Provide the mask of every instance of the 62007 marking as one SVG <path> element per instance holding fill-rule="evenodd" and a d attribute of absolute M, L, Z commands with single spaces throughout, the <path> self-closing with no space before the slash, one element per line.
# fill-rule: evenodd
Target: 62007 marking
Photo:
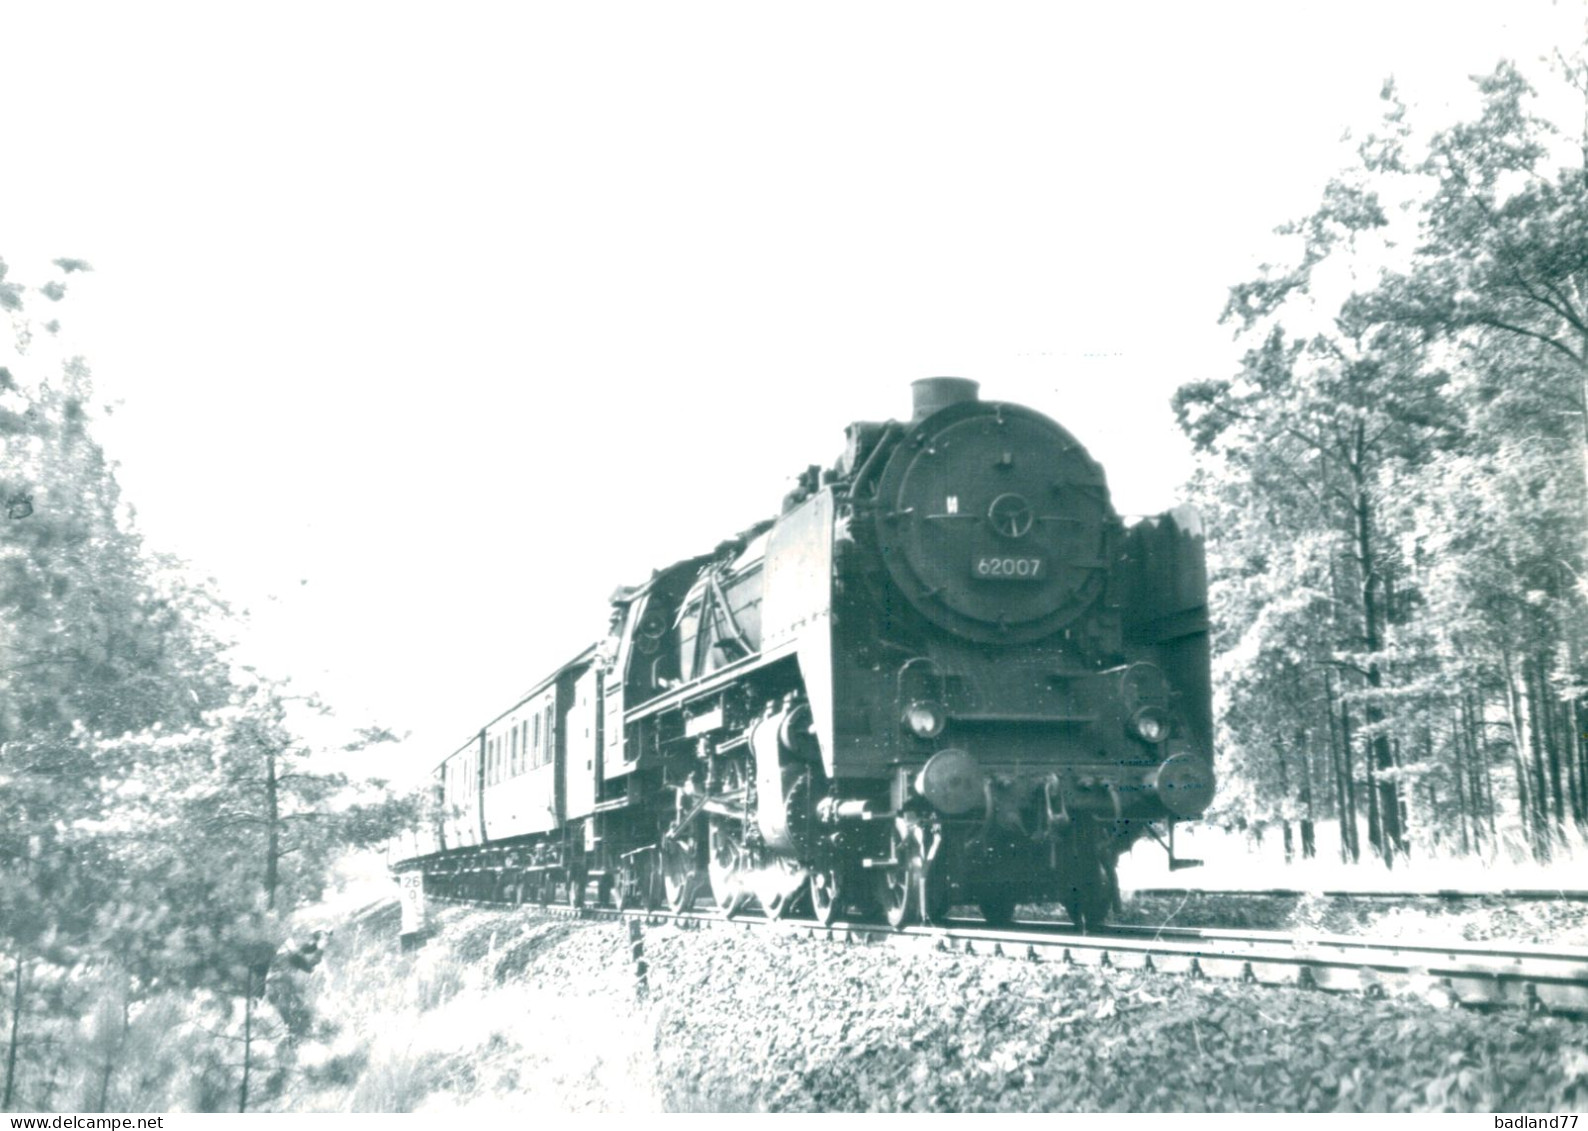
<path fill-rule="evenodd" d="M 973 572 L 976 577 L 986 579 L 1036 581 L 1045 579 L 1045 561 L 1042 557 L 980 556 L 975 559 Z"/>

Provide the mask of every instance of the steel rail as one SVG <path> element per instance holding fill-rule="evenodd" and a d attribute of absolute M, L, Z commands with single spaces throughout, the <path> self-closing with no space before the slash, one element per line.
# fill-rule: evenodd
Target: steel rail
<path fill-rule="evenodd" d="M 1588 947 L 1500 941 L 1505 951 L 1497 952 L 1489 941 L 1427 936 L 1417 942 L 1403 939 L 1373 941 L 1370 937 L 1305 931 L 1280 931 L 1244 929 L 1203 928 L 1126 924 L 1107 927 L 1110 934 L 1128 937 L 1192 941 L 1202 940 L 1232 944 L 1308 946 L 1356 950 L 1373 947 L 1383 947 L 1406 952 L 1455 957 L 1489 958 L 1497 953 L 1535 960 L 1557 960 L 1570 965 L 1588 961 Z M 1041 928 L 1046 925 L 1041 921 L 1020 921 L 1016 926 Z"/>
<path fill-rule="evenodd" d="M 1441 900 L 1451 902 L 1489 899 L 1511 901 L 1557 902 L 1588 902 L 1588 889 L 1512 888 L 1481 890 L 1432 889 L 1414 891 L 1329 889 L 1322 890 L 1267 888 L 1240 889 L 1234 888 L 1181 888 L 1153 887 L 1130 889 L 1131 896 L 1180 897 L 1208 896 L 1245 898 L 1266 897 L 1297 899 L 1310 896 L 1341 900 L 1357 899 L 1379 901 Z"/>

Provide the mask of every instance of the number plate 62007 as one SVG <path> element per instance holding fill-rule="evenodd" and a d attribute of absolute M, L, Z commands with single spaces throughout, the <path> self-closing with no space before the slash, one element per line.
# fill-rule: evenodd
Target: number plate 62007
<path fill-rule="evenodd" d="M 986 580 L 1034 581 L 1046 581 L 1047 571 L 1045 559 L 1039 556 L 979 555 L 973 559 L 972 573 L 975 578 Z"/>

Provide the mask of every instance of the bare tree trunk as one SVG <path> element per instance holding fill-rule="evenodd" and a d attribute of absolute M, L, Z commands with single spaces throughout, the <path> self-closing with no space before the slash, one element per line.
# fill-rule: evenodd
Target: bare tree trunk
<path fill-rule="evenodd" d="M 18 954 L 14 973 L 10 1031 L 8 1043 L 6 1077 L 3 1098 L 0 1107 L 8 1111 L 14 1110 L 12 1103 L 15 1092 L 16 1070 L 19 1043 L 20 1021 L 24 998 L 24 974 L 25 968 L 22 956 Z"/>
<path fill-rule="evenodd" d="M 1460 702 L 1461 740 L 1467 763 L 1469 791 L 1473 801 L 1474 847 L 1481 851 L 1485 817 L 1488 821 L 1492 835 L 1493 820 L 1492 803 L 1487 786 L 1486 750 L 1480 743 L 1478 725 L 1470 691 L 1464 691 Z"/>
<path fill-rule="evenodd" d="M 1442 844 L 1448 834 L 1443 819 L 1444 813 L 1440 804 L 1437 779 L 1432 770 L 1435 764 L 1435 747 L 1431 717 L 1426 717 L 1420 728 L 1423 747 L 1423 762 L 1431 768 L 1427 778 L 1428 807 L 1426 819 L 1418 823 L 1427 830 L 1427 838 L 1430 844 Z M 1460 813 L 1460 799 L 1458 791 L 1457 800 L 1458 818 Z"/>
<path fill-rule="evenodd" d="M 1550 798 L 1553 806 L 1554 827 L 1557 834 L 1565 832 L 1565 808 L 1559 738 L 1556 732 L 1556 716 L 1552 699 L 1549 693 L 1547 657 L 1541 654 L 1534 658 L 1533 668 L 1536 693 L 1534 717 L 1541 721 L 1535 728 L 1537 741 L 1543 749 L 1549 773 Z"/>
<path fill-rule="evenodd" d="M 1332 783 L 1339 833 L 1339 854 L 1342 862 L 1352 861 L 1352 824 L 1355 815 L 1349 809 L 1345 778 L 1346 774 L 1337 745 L 1336 727 L 1331 703 L 1330 710 L 1330 721 L 1329 749 Z"/>
<path fill-rule="evenodd" d="M 1546 852 L 1553 849 L 1553 833 L 1550 815 L 1550 787 L 1545 765 L 1542 728 L 1546 712 L 1539 709 L 1540 705 L 1536 684 L 1536 665 L 1524 657 L 1521 662 L 1522 687 L 1520 693 L 1529 723 L 1528 734 L 1533 786 L 1534 816 L 1540 843 L 1546 846 Z"/>
<path fill-rule="evenodd" d="M 1575 743 L 1576 737 L 1573 731 L 1572 704 L 1570 700 L 1559 700 L 1551 702 L 1552 731 L 1554 738 L 1556 756 L 1560 765 L 1564 783 L 1565 812 L 1562 818 L 1563 833 L 1569 824 L 1581 825 L 1581 812 Z"/>
<path fill-rule="evenodd" d="M 1359 459 L 1351 468 L 1355 486 L 1355 527 L 1356 555 L 1361 574 L 1360 594 L 1365 642 L 1369 656 L 1365 670 L 1369 693 L 1365 708 L 1366 723 L 1373 732 L 1369 745 L 1370 821 L 1374 845 L 1387 864 L 1393 864 L 1395 856 L 1405 848 L 1399 780 L 1381 776 L 1396 765 L 1388 735 L 1381 725 L 1386 720 L 1378 696 L 1385 684 L 1377 656 L 1383 647 L 1385 610 L 1380 606 L 1379 589 L 1382 583 L 1377 562 L 1376 532 L 1373 523 L 1372 500 Z M 1362 425 L 1357 425 L 1357 445 L 1359 453 L 1363 444 Z"/>
<path fill-rule="evenodd" d="M 1369 738 L 1365 752 L 1366 788 L 1368 804 L 1367 816 L 1370 848 L 1382 859 L 1388 861 L 1394 856 L 1384 840 L 1381 819 L 1380 793 L 1375 768 L 1375 739 Z M 1369 709 L 1367 722 L 1372 725 L 1374 712 Z"/>
<path fill-rule="evenodd" d="M 1457 805 L 1461 852 L 1464 856 L 1472 853 L 1475 841 L 1475 831 L 1469 834 L 1469 828 L 1475 820 L 1475 808 L 1471 803 L 1468 780 L 1468 767 L 1462 723 L 1458 707 L 1451 722 L 1451 747 L 1454 761 L 1453 774 Z"/>
<path fill-rule="evenodd" d="M 267 847 L 265 866 L 265 885 L 268 910 L 275 910 L 279 873 L 280 846 L 279 841 L 279 789 L 276 752 L 273 747 L 267 749 L 266 802 Z"/>
<path fill-rule="evenodd" d="M 1350 848 L 1352 862 L 1360 862 L 1362 854 L 1358 814 L 1359 806 L 1355 776 L 1352 727 L 1349 705 L 1342 700 L 1340 707 L 1341 749 L 1344 786 L 1349 816 Z"/>
<path fill-rule="evenodd" d="M 114 1056 L 107 1050 L 101 1068 L 96 1112 L 103 1113 L 107 1111 L 108 1093 L 109 1085 L 114 1072 Z"/>
<path fill-rule="evenodd" d="M 252 1045 L 252 1028 L 255 998 L 254 987 L 254 973 L 251 966 L 247 972 L 243 1045 L 243 1058 L 238 1113 L 245 1113 L 248 1109 Z"/>
<path fill-rule="evenodd" d="M 1588 744 L 1585 740 L 1584 726 L 1576 699 L 1567 702 L 1567 731 L 1572 762 L 1576 766 L 1577 798 L 1573 813 L 1580 827 L 1588 824 Z"/>
<path fill-rule="evenodd" d="M 1303 728 L 1298 728 L 1296 734 L 1297 749 L 1301 751 L 1303 816 L 1301 820 L 1301 846 L 1303 858 L 1308 859 L 1315 857 L 1316 851 L 1311 758 L 1311 745 L 1309 739 L 1309 732 Z"/>
<path fill-rule="evenodd" d="M 1516 675 L 1509 651 L 1502 650 L 1501 655 L 1504 670 L 1507 714 L 1510 726 L 1520 814 L 1523 828 L 1533 855 L 1541 860 L 1548 857 L 1548 848 L 1540 842 L 1541 830 L 1538 823 L 1534 790 L 1528 776 L 1527 761 L 1529 748 L 1532 744 L 1530 737 L 1531 726 L 1526 714 L 1526 702 L 1516 685 Z"/>
<path fill-rule="evenodd" d="M 1479 697 L 1479 712 L 1475 721 L 1475 734 L 1482 773 L 1482 780 L 1489 833 L 1491 843 L 1498 843 L 1498 818 L 1499 806 L 1495 795 L 1494 760 L 1490 751 L 1490 739 L 1486 722 L 1486 705 L 1483 697 Z"/>
<path fill-rule="evenodd" d="M 1288 815 L 1288 806 L 1290 799 L 1290 785 L 1286 754 L 1282 743 L 1275 742 L 1275 748 L 1277 759 L 1281 800 L 1280 816 L 1282 828 L 1284 859 L 1287 864 L 1291 863 L 1294 857 L 1294 844 L 1292 827 Z"/>

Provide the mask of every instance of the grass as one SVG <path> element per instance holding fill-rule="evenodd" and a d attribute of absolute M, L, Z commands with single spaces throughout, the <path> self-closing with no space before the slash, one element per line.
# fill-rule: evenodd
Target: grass
<path fill-rule="evenodd" d="M 1206 861 L 1200 868 L 1169 872 L 1165 851 L 1150 841 L 1138 844 L 1120 863 L 1121 885 L 1128 890 L 1157 887 L 1188 887 L 1244 891 L 1269 889 L 1428 892 L 1442 889 L 1483 892 L 1509 889 L 1580 890 L 1588 887 L 1588 844 L 1579 834 L 1566 837 L 1557 845 L 1551 862 L 1534 861 L 1520 835 L 1502 830 L 1498 842 L 1487 842 L 1484 853 L 1456 856 L 1414 844 L 1411 854 L 1390 867 L 1370 855 L 1355 864 L 1340 861 L 1338 825 L 1320 821 L 1317 830 L 1317 856 L 1301 860 L 1297 833 L 1297 859 L 1285 861 L 1280 830 L 1270 827 L 1261 841 L 1207 825 L 1189 823 L 1176 829 L 1176 856 Z"/>
<path fill-rule="evenodd" d="M 365 917 L 360 925 L 339 932 L 317 977 L 316 1010 L 329 1020 L 318 1040 L 300 1049 L 296 1082 L 276 1106 L 282 1111 L 531 1113 L 548 1111 L 656 1110 L 660 1104 L 649 1076 L 651 1031 L 643 1015 L 628 1009 L 602 986 L 579 984 L 582 969 L 596 979 L 605 976 L 605 937 L 588 927 L 594 942 L 575 936 L 569 924 L 456 909 L 441 912 L 436 937 L 415 953 L 399 954 L 395 906 Z M 539 970 L 536 959 L 567 941 L 590 952 L 570 957 L 554 974 Z"/>

